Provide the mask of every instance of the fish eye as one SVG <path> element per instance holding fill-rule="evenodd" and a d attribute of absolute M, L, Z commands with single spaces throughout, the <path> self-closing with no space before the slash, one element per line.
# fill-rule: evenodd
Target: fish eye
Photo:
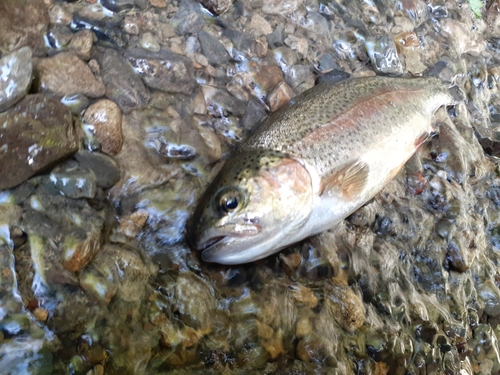
<path fill-rule="evenodd" d="M 230 213 L 236 211 L 240 207 L 243 200 L 242 196 L 239 190 L 232 188 L 225 188 L 220 191 L 217 195 L 215 201 L 218 211 L 224 213 Z"/>

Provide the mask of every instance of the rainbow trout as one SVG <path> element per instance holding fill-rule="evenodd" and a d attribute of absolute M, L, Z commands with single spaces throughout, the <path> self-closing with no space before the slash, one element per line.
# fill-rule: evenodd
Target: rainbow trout
<path fill-rule="evenodd" d="M 202 260 L 224 264 L 238 264 L 250 262 L 266 257 L 302 239 L 334 227 L 375 195 L 389 182 L 432 132 L 431 117 L 439 107 L 456 103 L 443 83 L 436 78 L 411 78 L 368 77 L 347 80 L 336 84 L 323 82 L 294 99 L 263 122 L 227 161 L 201 198 L 188 226 L 187 238 L 194 249 L 202 251 Z"/>

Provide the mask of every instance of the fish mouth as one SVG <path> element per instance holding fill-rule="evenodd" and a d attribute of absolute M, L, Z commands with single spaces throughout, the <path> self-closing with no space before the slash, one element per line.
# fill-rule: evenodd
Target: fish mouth
<path fill-rule="evenodd" d="M 196 250 L 201 251 L 203 251 L 209 248 L 223 240 L 223 239 L 227 237 L 228 236 L 218 236 L 212 237 L 201 243 L 200 243 L 196 246 Z"/>

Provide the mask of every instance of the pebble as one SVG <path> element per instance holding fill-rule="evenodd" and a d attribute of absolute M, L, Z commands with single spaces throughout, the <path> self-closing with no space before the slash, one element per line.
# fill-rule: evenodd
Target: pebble
<path fill-rule="evenodd" d="M 51 24 L 57 25 L 55 24 L 66 25 L 70 25 L 72 20 L 72 15 L 70 10 L 62 4 L 60 3 L 56 3 L 49 7 L 49 15 Z"/>
<path fill-rule="evenodd" d="M 30 47 L 22 47 L 22 48 L 5 56 L 0 59 L 0 113 L 12 106 L 24 97 L 27 93 L 32 81 L 32 52 Z"/>
<path fill-rule="evenodd" d="M 375 71 L 386 74 L 401 75 L 403 72 L 403 67 L 396 50 L 396 46 L 393 39 L 386 35 L 367 40 L 365 44 L 369 58 Z"/>
<path fill-rule="evenodd" d="M 113 49 L 104 49 L 97 57 L 101 69 L 107 97 L 116 103 L 125 114 L 130 113 L 132 110 L 145 107 L 150 99 L 150 94 L 140 77 L 136 74 L 131 66 L 120 54 Z"/>
<path fill-rule="evenodd" d="M 105 15 L 97 15 L 98 19 L 97 20 L 83 16 L 77 13 L 74 13 L 71 25 L 72 29 L 77 30 L 89 30 L 93 31 L 96 37 L 106 45 L 110 45 L 116 48 L 124 48 L 128 45 L 128 40 L 125 33 L 120 29 L 116 27 L 117 23 L 113 24 L 113 23 L 104 21 L 99 19 Z"/>
<path fill-rule="evenodd" d="M 146 50 L 148 50 L 154 52 L 159 52 L 161 48 L 161 47 L 156 38 L 153 34 L 149 32 L 144 32 L 141 36 L 139 43 L 140 47 Z"/>
<path fill-rule="evenodd" d="M 36 70 L 39 77 L 39 89 L 44 92 L 49 92 L 58 96 L 68 96 L 78 94 L 82 94 L 93 98 L 97 98 L 103 96 L 105 92 L 105 87 L 103 83 L 95 78 L 88 65 L 74 54 L 69 52 L 65 52 L 57 54 L 53 57 L 40 59 L 36 65 Z"/>
<path fill-rule="evenodd" d="M 174 16 L 172 17 L 171 22 L 175 30 L 176 34 L 180 35 L 191 34 L 195 34 L 201 30 L 204 24 L 204 16 L 203 11 L 199 3 L 188 1 L 183 1 Z"/>
<path fill-rule="evenodd" d="M 139 18 L 134 16 L 126 16 L 122 22 L 122 27 L 125 32 L 131 35 L 139 35 L 141 30 L 141 22 Z"/>
<path fill-rule="evenodd" d="M 117 13 L 133 9 L 135 5 L 133 0 L 99 0 L 102 5 L 102 6 L 112 11 L 113 12 L 117 12 Z"/>
<path fill-rule="evenodd" d="M 137 49 L 126 50 L 125 57 L 131 63 L 137 73 L 143 80 L 146 85 L 152 88 L 167 92 L 189 94 L 193 92 L 196 86 L 196 81 L 194 75 L 194 69 L 191 61 L 181 55 L 172 52 L 168 50 L 162 50 L 156 53 Z"/>
<path fill-rule="evenodd" d="M 268 99 L 268 104 L 272 112 L 277 110 L 288 103 L 295 95 L 295 94 L 291 87 L 287 83 L 283 81 L 275 87 L 275 89 L 269 94 Z"/>
<path fill-rule="evenodd" d="M 201 0 L 202 5 L 213 14 L 218 15 L 220 15 L 224 13 L 229 10 L 233 3 L 233 0 Z"/>
<path fill-rule="evenodd" d="M 98 152 L 91 152 L 79 151 L 74 156 L 81 167 L 86 168 L 92 171 L 96 178 L 96 185 L 101 188 L 108 189 L 115 185 L 120 180 L 120 169 L 118 163 L 111 157 Z"/>
<path fill-rule="evenodd" d="M 89 60 L 91 56 L 91 51 L 93 46 L 94 40 L 94 33 L 89 30 L 82 30 L 75 33 L 72 37 L 68 45 L 68 49 L 77 54 L 78 57 L 84 60 Z"/>
<path fill-rule="evenodd" d="M 269 0 L 263 2 L 262 11 L 263 13 L 275 15 L 287 15 L 294 12 L 298 10 L 299 6 L 303 5 L 303 0 Z"/>
<path fill-rule="evenodd" d="M 74 160 L 69 160 L 60 164 L 51 171 L 50 175 L 50 179 L 53 183 L 55 188 L 59 190 L 64 196 L 75 199 L 82 198 L 94 198 L 97 192 L 96 185 L 96 176 L 91 170 L 79 166 L 78 162 Z"/>
<path fill-rule="evenodd" d="M 75 152 L 78 148 L 77 141 L 70 110 L 58 101 L 40 94 L 29 95 L 12 108 L 0 114 L 0 123 L 4 124 L 0 137 L 2 146 L 0 148 L 0 190 L 7 189 L 15 186 L 57 161 Z"/>
<path fill-rule="evenodd" d="M 103 99 L 91 105 L 86 111 L 83 120 L 86 125 L 92 126 L 92 131 L 96 139 L 102 145 L 102 152 L 113 155 L 119 153 L 123 144 L 123 139 L 121 126 L 122 120 L 122 114 L 118 106 L 112 101 L 107 99 Z"/>
<path fill-rule="evenodd" d="M 218 65 L 228 63 L 230 59 L 230 57 L 228 53 L 220 41 L 214 36 L 208 32 L 201 30 L 198 34 L 198 38 L 200 42 L 201 48 L 209 63 L 213 65 Z"/>
<path fill-rule="evenodd" d="M 24 6 L 17 0 L 3 0 L 0 4 L 0 50 L 9 52 L 19 49 L 24 46 L 30 46 L 34 56 L 45 56 L 47 49 L 44 39 L 45 34 L 47 31 L 50 20 L 46 6 L 43 0 L 30 0 L 29 6 Z"/>
<path fill-rule="evenodd" d="M 329 281 L 325 286 L 325 302 L 324 307 L 326 312 L 344 329 L 350 332 L 353 332 L 358 329 L 364 324 L 365 318 L 365 310 L 362 302 L 359 297 L 355 294 L 349 286 L 339 285 Z"/>
<path fill-rule="evenodd" d="M 231 113 L 237 116 L 242 116 L 244 113 L 244 107 L 242 102 L 229 94 L 225 89 L 220 89 L 210 86 L 206 85 L 202 85 L 202 90 L 205 100 L 206 106 L 209 112 L 215 117 L 227 117 L 229 113 Z"/>
<path fill-rule="evenodd" d="M 267 20 L 258 13 L 254 13 L 248 25 L 248 28 L 252 34 L 253 35 L 258 38 L 259 37 L 263 35 L 267 35 L 272 33 L 273 29 Z"/>
<path fill-rule="evenodd" d="M 163 8 L 167 7 L 167 3 L 166 0 L 149 0 L 151 6 L 159 8 Z"/>

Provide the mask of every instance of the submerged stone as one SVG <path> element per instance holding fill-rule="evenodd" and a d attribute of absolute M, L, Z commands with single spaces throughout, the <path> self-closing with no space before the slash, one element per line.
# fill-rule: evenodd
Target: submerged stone
<path fill-rule="evenodd" d="M 24 47 L 0 59 L 0 112 L 4 111 L 19 101 L 26 95 L 31 84 L 32 74 L 32 52 L 30 47 Z"/>
<path fill-rule="evenodd" d="M 70 110 L 58 101 L 40 94 L 28 96 L 16 105 L 0 115 L 0 123 L 4 124 L 0 137 L 2 141 L 0 148 L 0 190 L 14 187 L 30 177 L 77 150 L 78 146 Z"/>
<path fill-rule="evenodd" d="M 154 52 L 137 49 L 130 49 L 125 53 L 125 57 L 132 65 L 136 72 L 143 80 L 146 85 L 152 88 L 168 92 L 177 93 L 191 94 L 196 86 L 196 81 L 194 77 L 194 70 L 191 61 L 184 57 L 168 50 L 162 50 L 159 52 Z"/>

